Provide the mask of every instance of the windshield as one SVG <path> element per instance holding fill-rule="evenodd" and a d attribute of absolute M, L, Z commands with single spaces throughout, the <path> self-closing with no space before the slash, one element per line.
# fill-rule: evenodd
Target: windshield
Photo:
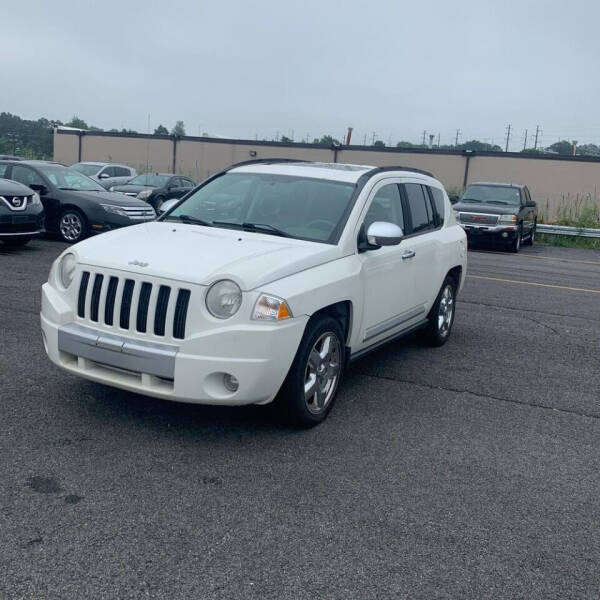
<path fill-rule="evenodd" d="M 166 220 L 179 220 L 185 222 L 211 225 L 218 227 L 237 227 L 252 231 L 321 242 L 334 243 L 344 225 L 354 188 L 353 184 L 327 180 L 268 174 L 246 173 L 227 173 L 200 188 L 166 216 Z"/>
<path fill-rule="evenodd" d="M 136 185 L 152 187 L 163 187 L 167 182 L 170 177 L 166 175 L 152 174 L 143 174 L 137 176 L 130 180 L 127 184 L 130 185 Z"/>
<path fill-rule="evenodd" d="M 505 204 L 517 206 L 521 204 L 520 192 L 519 188 L 498 186 L 482 185 L 469 185 L 466 189 L 461 199 L 462 202 L 475 202 L 497 204 Z"/>
<path fill-rule="evenodd" d="M 51 183 L 59 189 L 66 190 L 107 191 L 93 180 L 79 172 L 71 168 L 67 168 L 47 167 L 41 166 L 37 168 L 51 181 Z"/>
<path fill-rule="evenodd" d="M 71 166 L 71 168 L 87 176 L 93 176 L 101 169 L 103 165 L 99 165 L 89 164 L 78 163 Z"/>

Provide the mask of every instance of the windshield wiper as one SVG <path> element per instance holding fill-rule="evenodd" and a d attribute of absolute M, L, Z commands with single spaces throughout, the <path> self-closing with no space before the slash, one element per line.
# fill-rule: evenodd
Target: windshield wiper
<path fill-rule="evenodd" d="M 472 198 L 463 198 L 459 201 L 464 202 L 477 203 L 481 203 L 481 200 L 476 199 Z"/>
<path fill-rule="evenodd" d="M 497 204 L 506 205 L 510 205 L 510 203 L 508 202 L 496 200 L 487 200 L 487 203 L 490 204 Z"/>
<path fill-rule="evenodd" d="M 232 228 L 241 229 L 245 231 L 265 233 L 285 237 L 292 237 L 291 235 L 269 224 L 246 222 L 240 223 L 224 221 L 213 221 L 213 225 L 232 227 Z"/>
<path fill-rule="evenodd" d="M 164 219 L 165 221 L 172 220 L 178 220 L 186 224 L 192 224 L 204 226 L 211 226 L 212 224 L 201 219 L 188 215 L 169 215 Z"/>

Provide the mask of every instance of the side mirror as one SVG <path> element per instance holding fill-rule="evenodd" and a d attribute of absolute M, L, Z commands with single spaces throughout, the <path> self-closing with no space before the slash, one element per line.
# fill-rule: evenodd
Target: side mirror
<path fill-rule="evenodd" d="M 31 184 L 27 186 L 29 187 L 33 190 L 39 193 L 40 196 L 47 195 L 48 193 L 48 189 L 45 185 L 41 184 Z"/>
<path fill-rule="evenodd" d="M 171 199 L 165 201 L 158 207 L 157 211 L 158 215 L 161 215 L 167 212 L 172 208 L 179 202 L 179 199 Z"/>
<path fill-rule="evenodd" d="M 107 179 L 111 176 L 109 174 L 104 172 L 99 175 L 99 179 Z"/>
<path fill-rule="evenodd" d="M 460 197 L 456 195 L 451 195 L 453 196 L 449 196 L 450 203 L 452 204 L 456 204 L 460 199 Z"/>
<path fill-rule="evenodd" d="M 367 230 L 367 242 L 372 246 L 378 246 L 376 247 L 398 245 L 402 240 L 404 234 L 401 228 L 397 225 L 389 222 L 378 221 L 372 223 Z"/>

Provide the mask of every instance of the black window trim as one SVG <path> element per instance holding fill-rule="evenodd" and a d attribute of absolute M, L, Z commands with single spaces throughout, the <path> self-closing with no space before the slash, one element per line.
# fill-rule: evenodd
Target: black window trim
<path fill-rule="evenodd" d="M 407 184 L 412 184 L 427 188 L 430 187 L 425 183 L 420 182 L 418 183 L 406 181 L 399 184 L 405 217 L 405 224 L 407 220 L 407 216 L 410 225 L 409 229 L 410 233 L 405 233 L 403 240 L 430 233 L 439 229 L 442 227 L 443 223 L 436 226 L 435 222 L 425 229 L 413 232 L 413 227 L 412 214 L 410 207 L 406 190 L 404 186 Z M 437 210 L 435 207 L 435 203 L 429 190 L 423 190 L 426 202 L 429 201 L 429 210 L 432 215 L 438 216 Z"/>

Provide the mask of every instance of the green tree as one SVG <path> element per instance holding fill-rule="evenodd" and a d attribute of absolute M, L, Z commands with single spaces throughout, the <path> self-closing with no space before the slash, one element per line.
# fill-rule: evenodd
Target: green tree
<path fill-rule="evenodd" d="M 284 135 L 282 135 L 280 141 L 280 142 L 287 143 L 293 143 L 293 140 L 290 138 Z"/>
<path fill-rule="evenodd" d="M 178 121 L 177 121 L 175 125 L 171 131 L 171 135 L 181 137 L 186 135 L 185 130 L 184 122 L 180 120 Z"/>
<path fill-rule="evenodd" d="M 381 140 L 376 140 L 373 144 L 374 147 L 384 147 L 387 145 Z"/>
<path fill-rule="evenodd" d="M 156 127 L 154 131 L 154 135 L 168 135 L 169 133 L 167 128 L 161 124 L 159 124 L 158 127 Z"/>
<path fill-rule="evenodd" d="M 561 155 L 571 155 L 571 143 L 566 140 L 562 140 L 550 145 L 547 149 L 548 151 L 557 153 Z"/>
<path fill-rule="evenodd" d="M 502 150 L 501 146 L 491 144 L 477 140 L 471 140 L 457 146 L 456 145 L 456 149 L 461 150 L 466 150 L 486 152 L 501 152 Z"/>
<path fill-rule="evenodd" d="M 81 129 L 89 129 L 89 128 L 86 122 L 82 119 L 75 115 L 70 121 L 66 123 L 66 126 Z"/>
<path fill-rule="evenodd" d="M 334 138 L 330 135 L 324 135 L 319 139 L 315 139 L 313 143 L 327 146 L 340 145 L 340 142 L 336 139 Z"/>
<path fill-rule="evenodd" d="M 600 156 L 600 147 L 594 144 L 583 144 L 577 147 L 577 154 L 580 155 L 596 156 Z"/>
<path fill-rule="evenodd" d="M 416 145 L 408 141 L 400 141 L 395 145 L 399 148 L 408 148 L 415 147 Z"/>

